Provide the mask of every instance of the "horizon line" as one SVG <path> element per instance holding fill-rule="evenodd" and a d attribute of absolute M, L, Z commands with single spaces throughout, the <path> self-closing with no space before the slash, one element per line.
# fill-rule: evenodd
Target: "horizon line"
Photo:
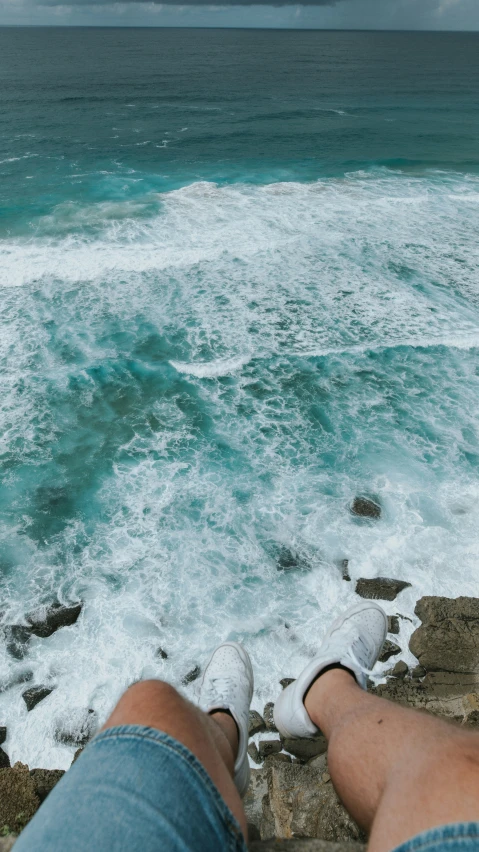
<path fill-rule="evenodd" d="M 442 34 L 460 34 L 475 35 L 479 34 L 479 28 L 471 30 L 439 29 L 376 28 L 328 27 L 254 26 L 206 26 L 200 25 L 134 24 L 5 24 L 0 24 L 0 29 L 9 29 L 13 28 L 30 29 L 141 29 L 149 30 L 154 29 L 172 29 L 231 30 L 287 31 L 320 32 L 393 33 L 424 33 L 437 35 Z M 164 4 L 174 8 L 175 4 Z M 194 8 L 199 8 L 197 3 Z M 302 5 L 291 3 L 290 5 Z"/>

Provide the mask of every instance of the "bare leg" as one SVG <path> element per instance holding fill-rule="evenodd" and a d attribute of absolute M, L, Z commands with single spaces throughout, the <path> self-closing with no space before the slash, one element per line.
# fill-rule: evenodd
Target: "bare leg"
<path fill-rule="evenodd" d="M 163 731 L 185 745 L 198 759 L 204 767 L 239 823 L 246 839 L 247 835 L 247 824 L 241 800 L 233 780 L 234 767 L 238 745 L 238 737 L 236 724 L 230 715 L 222 712 L 207 715 L 180 696 L 178 692 L 170 685 L 160 681 L 151 680 L 138 683 L 129 688 L 121 698 L 105 725 L 104 729 L 115 726 L 132 724 L 148 726 Z"/>
<path fill-rule="evenodd" d="M 479 735 L 422 713 L 404 708 L 364 692 L 349 673 L 339 668 L 325 672 L 314 682 L 305 699 L 305 706 L 312 720 L 323 732 L 329 741 L 328 764 L 334 785 L 345 806 L 359 825 L 370 833 L 369 852 L 386 852 L 420 832 L 448 823 L 479 820 Z"/>

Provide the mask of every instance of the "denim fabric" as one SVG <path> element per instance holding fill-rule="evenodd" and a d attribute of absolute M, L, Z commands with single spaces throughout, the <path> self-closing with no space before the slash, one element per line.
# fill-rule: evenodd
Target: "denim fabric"
<path fill-rule="evenodd" d="M 393 852 L 479 852 L 479 821 L 470 823 L 459 823 L 446 825 L 428 830 L 412 838 L 396 848 Z"/>
<path fill-rule="evenodd" d="M 203 767 L 192 753 L 180 743 L 158 730 L 141 726 L 121 726 L 108 729 L 96 736 L 53 790 L 15 844 L 15 852 L 107 852 L 223 852 L 246 852 L 246 847 L 240 827 Z"/>

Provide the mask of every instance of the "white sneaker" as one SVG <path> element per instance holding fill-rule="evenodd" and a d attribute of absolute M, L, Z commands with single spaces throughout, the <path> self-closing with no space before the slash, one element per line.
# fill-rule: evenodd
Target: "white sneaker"
<path fill-rule="evenodd" d="M 318 654 L 301 673 L 298 678 L 281 693 L 274 706 L 274 720 L 279 732 L 286 738 L 311 738 L 318 734 L 318 729 L 311 720 L 304 704 L 304 697 L 311 684 L 320 672 L 327 667 L 336 664 L 340 664 L 351 671 L 362 688 L 366 689 L 366 674 L 372 669 L 378 658 L 386 637 L 388 624 L 386 614 L 375 602 L 365 601 L 352 607 L 334 621 L 324 639 Z"/>
<path fill-rule="evenodd" d="M 245 795 L 250 779 L 250 770 L 247 751 L 248 742 L 249 711 L 253 693 L 254 681 L 251 663 L 248 653 L 240 644 L 233 642 L 225 642 L 215 650 L 205 670 L 202 681 L 199 705 L 207 714 L 219 710 L 229 710 L 238 727 L 239 735 L 238 753 L 234 769 L 234 781 L 241 796 Z"/>

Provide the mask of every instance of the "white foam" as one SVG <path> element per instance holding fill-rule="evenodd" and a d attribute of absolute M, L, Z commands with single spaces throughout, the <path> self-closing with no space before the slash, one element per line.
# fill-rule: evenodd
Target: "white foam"
<path fill-rule="evenodd" d="M 242 369 L 250 361 L 250 355 L 233 358 L 202 363 L 185 363 L 174 361 L 170 361 L 171 365 L 180 373 L 184 373 L 201 378 L 209 378 L 229 375 Z"/>
<path fill-rule="evenodd" d="M 0 696 L 10 759 L 51 767 L 67 767 L 75 749 L 55 742 L 56 720 L 93 708 L 101 724 L 124 687 L 141 676 L 163 677 L 178 686 L 191 667 L 204 663 L 216 642 L 228 637 L 246 642 L 256 671 L 255 707 L 275 698 L 280 677 L 296 675 L 316 648 L 330 619 L 354 600 L 353 584 L 342 582 L 340 562 L 347 557 L 352 578 L 386 574 L 414 584 L 385 609 L 413 618 L 400 624 L 402 646 L 416 623 L 413 604 L 421 594 L 477 594 L 479 495 L 475 462 L 479 416 L 475 350 L 479 345 L 478 205 L 463 202 L 478 189 L 478 178 L 447 173 L 413 177 L 383 171 L 315 182 L 222 186 L 203 181 L 173 192 L 97 204 L 58 205 L 27 237 L 0 241 L 0 283 L 3 288 L 0 336 L 0 453 L 13 464 L 4 473 L 12 519 L 0 528 L 0 537 L 16 568 L 2 578 L 2 604 L 15 622 L 47 591 L 86 601 L 78 623 L 46 639 L 34 639 L 25 662 L 0 657 L 0 684 L 29 667 L 36 683 L 55 685 L 53 693 L 27 714 L 20 683 Z M 92 518 L 80 514 L 43 544 L 31 533 L 30 497 L 59 454 L 84 453 L 90 439 L 99 460 L 122 418 L 132 429 L 91 493 L 99 509 Z M 377 495 L 385 510 L 378 525 L 358 524 L 347 510 L 352 497 L 363 490 Z M 278 572 L 271 543 L 297 549 L 311 564 L 310 573 Z M 103 444 L 81 430 L 99 414 L 113 417 Z M 120 406 L 139 390 L 131 409 Z M 148 375 L 146 398 L 138 375 Z M 169 659 L 156 656 L 161 645 Z M 193 697 L 198 684 L 185 688 Z"/>

